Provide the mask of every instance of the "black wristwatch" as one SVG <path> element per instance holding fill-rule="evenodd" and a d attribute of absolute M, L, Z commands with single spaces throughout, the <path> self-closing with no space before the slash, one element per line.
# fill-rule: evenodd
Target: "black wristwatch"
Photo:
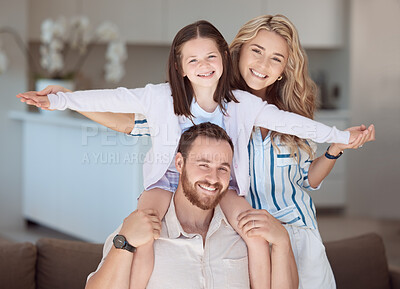
<path fill-rule="evenodd" d="M 113 245 L 114 243 L 115 248 L 119 249 L 123 249 L 133 253 L 136 251 L 136 247 L 135 247 L 128 243 L 128 242 L 125 237 L 125 236 L 117 234 L 114 238 L 113 241 Z"/>

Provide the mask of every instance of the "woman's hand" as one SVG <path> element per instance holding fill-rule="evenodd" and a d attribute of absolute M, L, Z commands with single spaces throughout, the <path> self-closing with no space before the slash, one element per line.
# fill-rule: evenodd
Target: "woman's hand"
<path fill-rule="evenodd" d="M 265 210 L 257 209 L 252 209 L 241 213 L 238 217 L 238 227 L 243 230 L 243 234 L 248 234 L 246 235 L 250 237 L 254 236 L 258 236 L 263 238 L 271 244 L 278 246 L 282 244 L 286 245 L 290 245 L 290 241 L 288 233 L 281 223 L 275 218 Z"/>

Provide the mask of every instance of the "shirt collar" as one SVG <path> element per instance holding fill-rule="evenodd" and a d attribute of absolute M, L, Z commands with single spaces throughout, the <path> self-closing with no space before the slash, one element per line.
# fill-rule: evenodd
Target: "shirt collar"
<path fill-rule="evenodd" d="M 194 235 L 189 234 L 184 231 L 178 219 L 177 218 L 175 209 L 174 198 L 172 197 L 169 208 L 164 218 L 165 223 L 167 231 L 168 238 L 173 239 L 178 239 L 181 235 L 190 238 Z M 209 227 L 208 231 L 207 236 L 209 236 L 218 230 L 221 224 L 225 226 L 229 226 L 229 224 L 220 206 L 221 205 L 217 205 L 214 210 L 214 214 Z"/>

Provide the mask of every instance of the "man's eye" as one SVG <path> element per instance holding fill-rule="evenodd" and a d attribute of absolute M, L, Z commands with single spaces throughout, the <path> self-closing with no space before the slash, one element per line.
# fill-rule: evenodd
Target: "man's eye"
<path fill-rule="evenodd" d="M 224 167 L 220 168 L 219 169 L 219 170 L 224 172 L 228 172 L 228 169 Z"/>

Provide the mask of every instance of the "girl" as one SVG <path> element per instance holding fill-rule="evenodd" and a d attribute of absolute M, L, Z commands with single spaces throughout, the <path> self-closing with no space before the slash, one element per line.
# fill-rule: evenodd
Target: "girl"
<path fill-rule="evenodd" d="M 139 199 L 138 209 L 154 208 L 159 212 L 159 216 L 163 218 L 172 196 L 164 191 L 174 192 L 177 185 L 177 173 L 173 163 L 176 148 L 181 132 L 194 124 L 207 121 L 217 124 L 225 129 L 232 139 L 235 146 L 235 152 L 233 160 L 232 188 L 240 195 L 246 195 L 249 185 L 249 161 L 246 147 L 254 125 L 305 138 L 310 138 L 318 142 L 338 142 L 345 143 L 358 141 L 364 136 L 360 131 L 343 132 L 298 115 L 281 111 L 249 93 L 231 90 L 231 60 L 227 44 L 217 29 L 206 21 L 200 21 L 185 27 L 178 32 L 172 44 L 168 64 L 169 84 L 149 85 L 143 88 L 133 89 L 119 88 L 114 90 L 82 91 L 71 93 L 61 92 L 47 96 L 39 96 L 34 93 L 19 94 L 22 101 L 47 109 L 64 109 L 68 108 L 81 111 L 104 111 L 145 114 L 150 128 L 153 147 L 148 153 L 143 167 L 145 191 Z M 270 288 L 269 250 L 263 238 L 249 238 L 241 233 L 248 246 L 250 279 L 253 288 Z M 152 243 L 146 248 L 141 247 L 136 253 L 135 262 L 133 266 L 134 278 L 141 281 L 137 288 L 145 287 L 151 272 L 152 264 L 143 266 L 140 260 L 153 261 L 149 256 L 152 252 Z M 227 197 L 222 208 L 233 227 L 241 234 L 237 226 L 237 215 L 251 206 L 232 192 Z"/>
<path fill-rule="evenodd" d="M 372 124 L 367 131 L 364 126 L 352 128 L 350 130 L 365 130 L 363 138 L 349 145 L 335 143 L 328 147 L 325 155 L 313 160 L 316 148 L 313 143 L 294 136 L 256 126 L 253 131 L 249 145 L 251 185 L 247 198 L 253 208 L 266 210 L 283 223 L 289 233 L 298 269 L 300 288 L 310 289 L 315 288 L 336 288 L 335 281 L 318 230 L 314 205 L 306 190 L 314 190 L 319 188 L 322 181 L 329 173 L 344 149 L 357 148 L 367 141 L 374 140 L 374 128 Z M 300 44 L 296 29 L 288 19 L 281 15 L 264 15 L 251 20 L 240 29 L 230 47 L 233 65 L 234 87 L 249 91 L 264 101 L 275 105 L 280 109 L 293 112 L 312 119 L 316 105 L 316 86 L 308 75 L 306 55 Z M 260 217 L 248 215 L 241 223 L 252 223 L 257 228 Z"/>

